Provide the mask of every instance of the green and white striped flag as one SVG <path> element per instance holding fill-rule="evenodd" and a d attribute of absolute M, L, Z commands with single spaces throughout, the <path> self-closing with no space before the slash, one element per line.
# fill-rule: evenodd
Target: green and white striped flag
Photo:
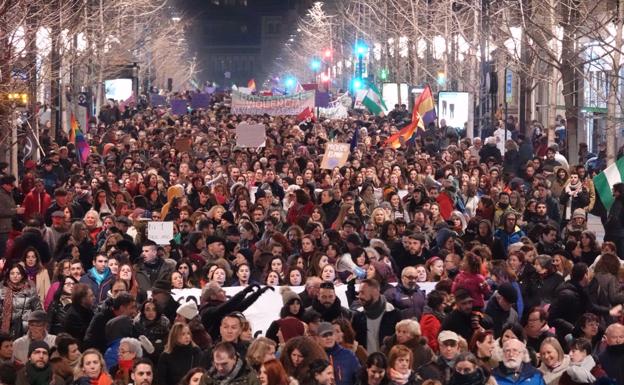
<path fill-rule="evenodd" d="M 373 84 L 369 84 L 367 93 L 362 101 L 362 103 L 369 111 L 375 115 L 379 115 L 383 112 L 384 113 L 388 110 L 384 102 L 381 94 L 377 87 Z"/>
<path fill-rule="evenodd" d="M 606 210 L 608 211 L 612 205 L 614 201 L 612 194 L 612 187 L 613 185 L 624 181 L 624 156 L 608 167 L 602 172 L 593 178 L 593 181 L 597 194 Z"/>

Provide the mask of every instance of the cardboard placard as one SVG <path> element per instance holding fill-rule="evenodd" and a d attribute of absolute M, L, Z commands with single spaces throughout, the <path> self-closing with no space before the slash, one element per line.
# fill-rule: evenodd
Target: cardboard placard
<path fill-rule="evenodd" d="M 174 148 L 179 152 L 187 152 L 191 150 L 192 148 L 192 139 L 188 137 L 179 137 L 181 138 L 176 138 L 174 144 Z"/>
<path fill-rule="evenodd" d="M 168 245 L 173 238 L 173 221 L 162 222 L 164 221 L 149 221 L 147 231 L 148 239 L 153 241 L 159 245 Z"/>
<path fill-rule="evenodd" d="M 350 144 L 346 143 L 335 143 L 331 142 L 327 144 L 326 149 L 322 159 L 321 166 L 322 169 L 333 169 L 336 167 L 342 167 L 347 161 L 348 157 L 350 153 Z"/>
<path fill-rule="evenodd" d="M 250 124 L 243 122 L 238 124 L 236 128 L 236 143 L 237 147 L 246 148 L 257 148 L 265 146 L 266 140 L 266 129 L 264 124 Z"/>

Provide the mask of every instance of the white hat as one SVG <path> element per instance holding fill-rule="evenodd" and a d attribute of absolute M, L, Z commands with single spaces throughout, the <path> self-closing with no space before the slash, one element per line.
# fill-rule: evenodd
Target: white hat
<path fill-rule="evenodd" d="M 199 313 L 197 305 L 194 301 L 193 302 L 192 300 L 185 303 L 178 307 L 176 313 L 182 316 L 188 320 L 190 320 L 196 317 Z"/>
<path fill-rule="evenodd" d="M 438 343 L 442 343 L 446 341 L 453 341 L 457 342 L 459 341 L 459 337 L 455 332 L 447 330 L 444 330 L 439 333 L 438 338 Z"/>

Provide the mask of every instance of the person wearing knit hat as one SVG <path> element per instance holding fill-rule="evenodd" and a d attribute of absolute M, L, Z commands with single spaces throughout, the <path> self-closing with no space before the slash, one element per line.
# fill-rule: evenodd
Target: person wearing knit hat
<path fill-rule="evenodd" d="M 495 339 L 501 336 L 503 325 L 510 323 L 519 322 L 519 316 L 513 306 L 518 300 L 519 292 L 508 282 L 504 282 L 498 286 L 497 290 L 492 298 L 488 302 L 484 312 L 490 319 L 492 323 L 491 329 L 493 330 Z"/>
<path fill-rule="evenodd" d="M 62 384 L 63 380 L 55 375 L 49 363 L 50 353 L 50 347 L 45 341 L 33 341 L 28 348 L 28 360 L 23 368 L 17 371 L 15 384 L 43 385 L 54 384 Z"/>
<path fill-rule="evenodd" d="M 292 338 L 302 336 L 305 334 L 305 324 L 297 318 L 293 317 L 287 317 L 277 321 L 279 328 L 277 335 L 280 343 L 281 344 L 288 342 Z"/>
<path fill-rule="evenodd" d="M 295 320 L 301 320 L 305 312 L 301 299 L 298 294 L 294 292 L 289 286 L 284 286 L 279 290 L 282 297 L 283 305 L 280 311 L 280 320 L 276 320 L 271 323 L 266 333 L 266 337 L 272 339 L 277 343 L 281 343 L 278 334 L 281 327 L 279 322 L 285 319 L 292 318 Z"/>
<path fill-rule="evenodd" d="M 178 308 L 176 312 L 178 316 L 179 317 L 175 319 L 177 320 L 180 316 L 186 320 L 191 320 L 195 318 L 199 313 L 197 305 L 194 300 L 190 300 L 183 304 Z"/>
<path fill-rule="evenodd" d="M 298 300 L 301 305 L 301 300 L 298 294 L 294 292 L 291 288 L 287 286 L 283 286 L 280 290 L 280 293 L 282 297 L 283 304 L 284 306 L 292 304 L 293 301 Z"/>

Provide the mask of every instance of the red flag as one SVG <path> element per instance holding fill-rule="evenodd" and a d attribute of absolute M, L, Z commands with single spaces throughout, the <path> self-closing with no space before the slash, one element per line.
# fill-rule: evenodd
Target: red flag
<path fill-rule="evenodd" d="M 300 122 L 306 121 L 308 119 L 312 120 L 310 121 L 315 121 L 315 118 L 313 110 L 309 107 L 306 107 L 302 112 L 297 115 L 297 121 Z"/>
<path fill-rule="evenodd" d="M 253 91 L 254 91 L 256 90 L 256 86 L 255 79 L 252 79 L 248 81 L 248 83 L 247 87 Z"/>

